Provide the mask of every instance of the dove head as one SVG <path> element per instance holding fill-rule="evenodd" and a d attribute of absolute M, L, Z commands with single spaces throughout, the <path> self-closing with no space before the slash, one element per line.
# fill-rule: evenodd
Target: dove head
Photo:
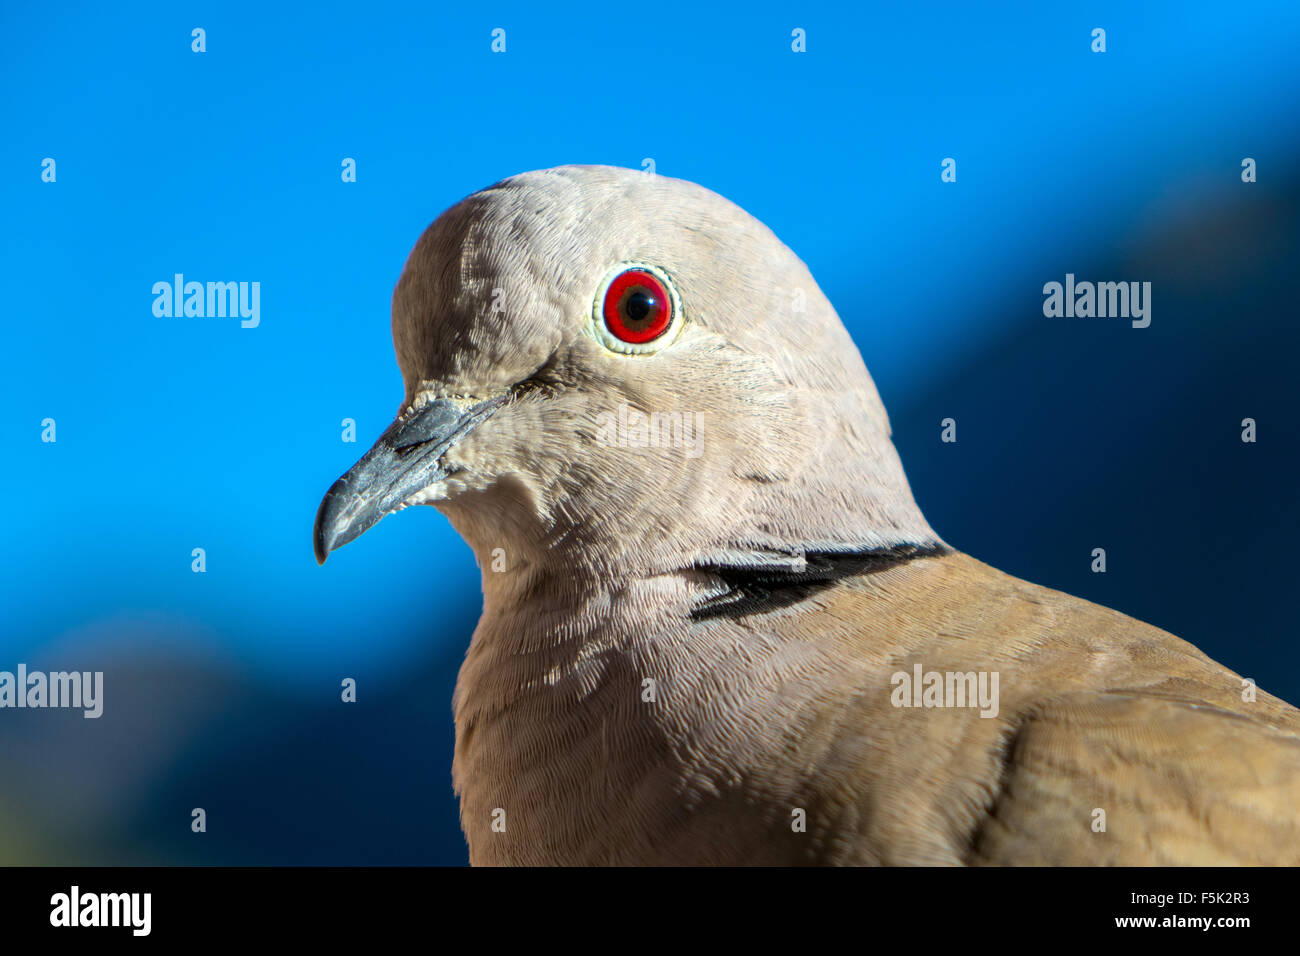
<path fill-rule="evenodd" d="M 404 409 L 370 452 L 329 491 L 317 515 L 317 559 L 361 534 L 385 515 L 412 504 L 435 503 L 469 542 L 485 570 L 547 565 L 598 576 L 648 575 L 764 554 L 925 546 L 939 542 L 913 500 L 891 438 L 886 413 L 856 347 L 804 264 L 764 225 L 729 201 L 693 183 L 627 169 L 574 166 L 521 174 L 471 196 L 440 215 L 414 246 L 393 295 L 392 334 L 405 385 Z"/>

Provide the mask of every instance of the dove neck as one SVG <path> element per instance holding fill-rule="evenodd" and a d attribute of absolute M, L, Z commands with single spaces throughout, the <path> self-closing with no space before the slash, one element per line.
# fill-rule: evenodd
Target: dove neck
<path fill-rule="evenodd" d="M 709 569 L 768 569 L 788 563 L 799 574 L 808 555 L 872 556 L 919 553 L 944 546 L 905 491 L 879 507 L 866 503 L 839 509 L 798 508 L 796 501 L 771 499 L 760 524 L 751 511 L 721 507 L 679 522 L 671 535 L 653 521 L 647 527 L 618 521 L 618 516 L 588 516 L 584 522 L 566 523 L 546 519 L 529 505 L 536 500 L 498 489 L 465 497 L 474 499 L 439 503 L 439 507 L 475 553 L 481 571 L 485 618 L 497 613 L 514 614 L 551 605 L 573 607 L 576 603 L 607 601 L 637 583 Z M 856 492 L 873 490 L 863 484 Z"/>

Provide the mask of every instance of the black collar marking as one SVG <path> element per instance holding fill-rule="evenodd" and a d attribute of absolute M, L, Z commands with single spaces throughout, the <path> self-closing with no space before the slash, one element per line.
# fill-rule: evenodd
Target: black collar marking
<path fill-rule="evenodd" d="M 941 544 L 925 545 L 900 545 L 887 548 L 847 552 L 807 552 L 803 569 L 797 571 L 786 565 L 697 565 L 694 569 L 720 577 L 727 586 L 726 592 L 703 602 L 692 609 L 690 616 L 694 620 L 724 617 L 737 618 L 793 605 L 843 579 L 876 572 L 916 558 L 937 557 L 949 553 L 950 549 Z"/>

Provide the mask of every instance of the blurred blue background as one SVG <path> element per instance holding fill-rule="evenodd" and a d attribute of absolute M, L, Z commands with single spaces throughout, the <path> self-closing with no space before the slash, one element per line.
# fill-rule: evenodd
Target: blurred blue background
<path fill-rule="evenodd" d="M 700 182 L 748 208 L 804 258 L 857 340 L 890 411 L 898 445 L 921 507 L 947 541 L 1010 572 L 1120 609 L 1177 633 L 1271 691 L 1300 702 L 1291 542 L 1297 537 L 1297 264 L 1300 260 L 1300 5 L 1104 2 L 1070 14 L 1046 4 L 748 4 L 718 11 L 699 4 L 321 4 L 289 12 L 264 3 L 61 5 L 7 2 L 0 10 L 0 187 L 6 327 L 0 358 L 0 491 L 6 504 L 0 563 L 0 668 L 105 670 L 105 713 L 0 710 L 0 863 L 462 863 L 467 859 L 450 787 L 452 684 L 481 603 L 473 555 L 434 509 L 408 510 L 317 568 L 309 539 L 318 499 L 391 420 L 403 393 L 389 338 L 388 299 L 410 245 L 440 211 L 467 193 L 519 171 L 575 162 L 641 167 Z M 1153 282 L 1153 324 L 1141 331 L 1120 320 L 1044 318 L 1042 286 L 1070 272 L 1081 278 Z M 243 330 L 236 319 L 154 318 L 152 284 L 181 272 L 191 279 L 260 281 L 261 326 Z M 190 833 L 190 808 L 207 809 L 208 833 Z M 1107 548 L 1108 574 L 1089 572 L 1092 548 Z M 358 680 L 358 703 L 339 702 L 341 678 Z M 939 443 L 943 417 L 958 420 L 958 443 Z M 1258 443 L 1240 442 L 1242 418 L 1258 420 Z M 957 183 L 939 182 L 944 157 L 957 159 Z M 1258 183 L 1241 182 L 1242 158 L 1258 161 Z M 40 442 L 42 419 L 57 420 L 57 444 Z M 807 30 L 807 53 L 790 51 L 792 28 Z M 357 160 L 357 183 L 340 181 L 343 157 Z M 357 444 L 341 442 L 342 419 L 357 420 Z M 207 549 L 207 573 L 191 573 L 194 547 Z M 1107 30 L 1107 52 L 1090 51 L 1092 28 Z M 507 30 L 506 54 L 489 51 L 495 27 Z M 206 29 L 206 53 L 191 52 L 192 28 Z M 57 182 L 41 182 L 43 158 L 57 160 Z"/>

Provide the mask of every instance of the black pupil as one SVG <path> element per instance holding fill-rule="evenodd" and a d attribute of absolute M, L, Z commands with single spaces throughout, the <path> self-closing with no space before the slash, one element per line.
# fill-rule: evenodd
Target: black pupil
<path fill-rule="evenodd" d="M 643 322 L 652 315 L 657 306 L 655 297 L 642 289 L 635 289 L 627 298 L 625 302 L 625 309 L 628 319 L 633 322 Z"/>

